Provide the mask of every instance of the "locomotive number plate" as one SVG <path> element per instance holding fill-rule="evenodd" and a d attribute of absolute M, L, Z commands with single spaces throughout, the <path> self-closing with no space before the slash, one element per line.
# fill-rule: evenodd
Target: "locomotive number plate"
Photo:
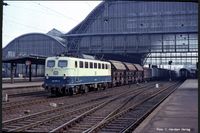
<path fill-rule="evenodd" d="M 58 75 L 58 71 L 55 71 L 54 70 L 53 75 Z"/>

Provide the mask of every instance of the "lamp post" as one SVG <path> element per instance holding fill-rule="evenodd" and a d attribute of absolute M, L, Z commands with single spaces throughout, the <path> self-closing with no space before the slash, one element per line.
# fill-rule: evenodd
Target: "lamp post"
<path fill-rule="evenodd" d="M 169 81 L 171 81 L 171 67 L 172 61 L 169 61 L 168 63 L 170 66 L 169 77 Z"/>

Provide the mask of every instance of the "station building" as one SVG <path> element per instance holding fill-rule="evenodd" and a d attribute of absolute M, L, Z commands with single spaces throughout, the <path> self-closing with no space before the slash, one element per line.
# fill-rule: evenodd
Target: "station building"
<path fill-rule="evenodd" d="M 100 4 L 78 25 L 64 36 L 67 41 L 67 47 L 69 52 L 82 52 L 102 56 L 105 58 L 115 58 L 118 60 L 132 61 L 146 66 L 153 65 L 163 68 L 170 68 L 169 61 L 172 61 L 171 68 L 174 69 L 184 67 L 186 68 L 191 66 L 195 67 L 198 60 L 198 13 L 198 4 L 194 2 L 166 2 L 128 1 L 105 1 Z"/>
<path fill-rule="evenodd" d="M 3 49 L 3 59 L 7 59 L 17 57 L 25 57 L 30 55 L 39 56 L 43 57 L 54 56 L 61 53 L 65 51 L 65 39 L 61 38 L 62 33 L 55 29 L 52 30 L 45 34 L 41 33 L 30 33 L 22 35 L 18 37 L 13 40 L 4 48 Z M 28 71 L 25 64 L 17 64 L 17 68 L 15 74 L 15 76 L 18 76 L 18 74 L 23 74 L 28 73 Z M 32 69 L 33 75 L 34 77 L 34 74 L 38 76 L 43 76 L 44 74 L 44 65 L 38 65 L 37 68 L 37 75 L 35 72 L 35 65 L 32 65 Z M 4 63 L 3 66 L 3 75 L 4 77 L 8 77 L 10 74 L 10 64 L 8 63 Z"/>

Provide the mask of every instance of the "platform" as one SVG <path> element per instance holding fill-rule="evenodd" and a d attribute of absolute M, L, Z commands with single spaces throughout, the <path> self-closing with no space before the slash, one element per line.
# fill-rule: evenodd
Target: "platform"
<path fill-rule="evenodd" d="M 30 82 L 28 77 L 15 77 L 14 79 L 14 83 L 24 82 Z M 39 81 L 44 81 L 44 77 L 32 77 L 32 81 L 31 82 L 41 82 Z M 11 83 L 11 79 L 9 78 L 2 78 L 2 83 Z"/>
<path fill-rule="evenodd" d="M 14 84 L 8 83 L 3 83 L 2 86 L 3 89 L 2 92 L 3 97 L 7 96 L 6 95 L 6 93 L 9 97 L 9 95 L 13 95 L 25 93 L 36 92 L 40 91 L 44 91 L 44 87 L 43 89 L 42 86 L 43 82 L 22 82 L 20 83 L 12 83 Z"/>
<path fill-rule="evenodd" d="M 139 127 L 135 129 L 133 133 L 198 133 L 198 80 L 196 79 L 188 79 L 172 94 L 162 103 L 161 103 L 159 107 L 152 112 L 139 126 Z"/>
<path fill-rule="evenodd" d="M 3 83 L 2 86 L 3 89 L 7 89 L 18 88 L 31 87 L 38 86 L 42 86 L 42 83 L 44 82 L 23 82 L 19 83 L 12 83 L 14 84 L 8 83 Z"/>

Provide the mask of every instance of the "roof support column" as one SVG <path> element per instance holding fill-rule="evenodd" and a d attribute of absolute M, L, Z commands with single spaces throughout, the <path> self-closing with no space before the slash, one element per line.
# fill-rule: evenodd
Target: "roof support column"
<path fill-rule="evenodd" d="M 38 64 L 36 64 L 35 73 L 36 78 L 37 76 L 37 70 Z"/>
<path fill-rule="evenodd" d="M 88 47 L 89 51 L 90 53 L 92 51 L 91 48 L 92 37 L 90 35 L 89 37 L 89 49 Z"/>
<path fill-rule="evenodd" d="M 14 83 L 14 63 L 11 63 L 11 83 Z"/>
<path fill-rule="evenodd" d="M 161 35 L 161 40 L 162 48 L 162 52 L 164 52 L 164 47 L 163 49 L 164 45 L 163 47 L 164 43 L 164 38 L 162 33 Z"/>
<path fill-rule="evenodd" d="M 31 66 L 32 66 L 30 63 L 29 68 L 29 82 L 31 82 L 32 72 Z"/>
<path fill-rule="evenodd" d="M 177 46 L 176 41 L 177 43 L 176 35 L 175 33 L 175 41 L 174 39 L 175 47 L 175 52 L 177 52 Z"/>
<path fill-rule="evenodd" d="M 126 49 L 127 40 L 127 36 L 123 36 L 124 42 L 123 41 L 124 54 L 126 55 L 127 50 Z"/>
<path fill-rule="evenodd" d="M 68 42 L 68 38 L 67 36 L 65 43 L 65 52 L 68 53 L 69 51 L 68 44 L 69 40 Z"/>
<path fill-rule="evenodd" d="M 190 52 L 190 45 L 189 47 L 190 43 L 190 37 L 188 32 L 187 37 L 188 41 L 187 39 L 188 43 L 188 52 Z"/>

